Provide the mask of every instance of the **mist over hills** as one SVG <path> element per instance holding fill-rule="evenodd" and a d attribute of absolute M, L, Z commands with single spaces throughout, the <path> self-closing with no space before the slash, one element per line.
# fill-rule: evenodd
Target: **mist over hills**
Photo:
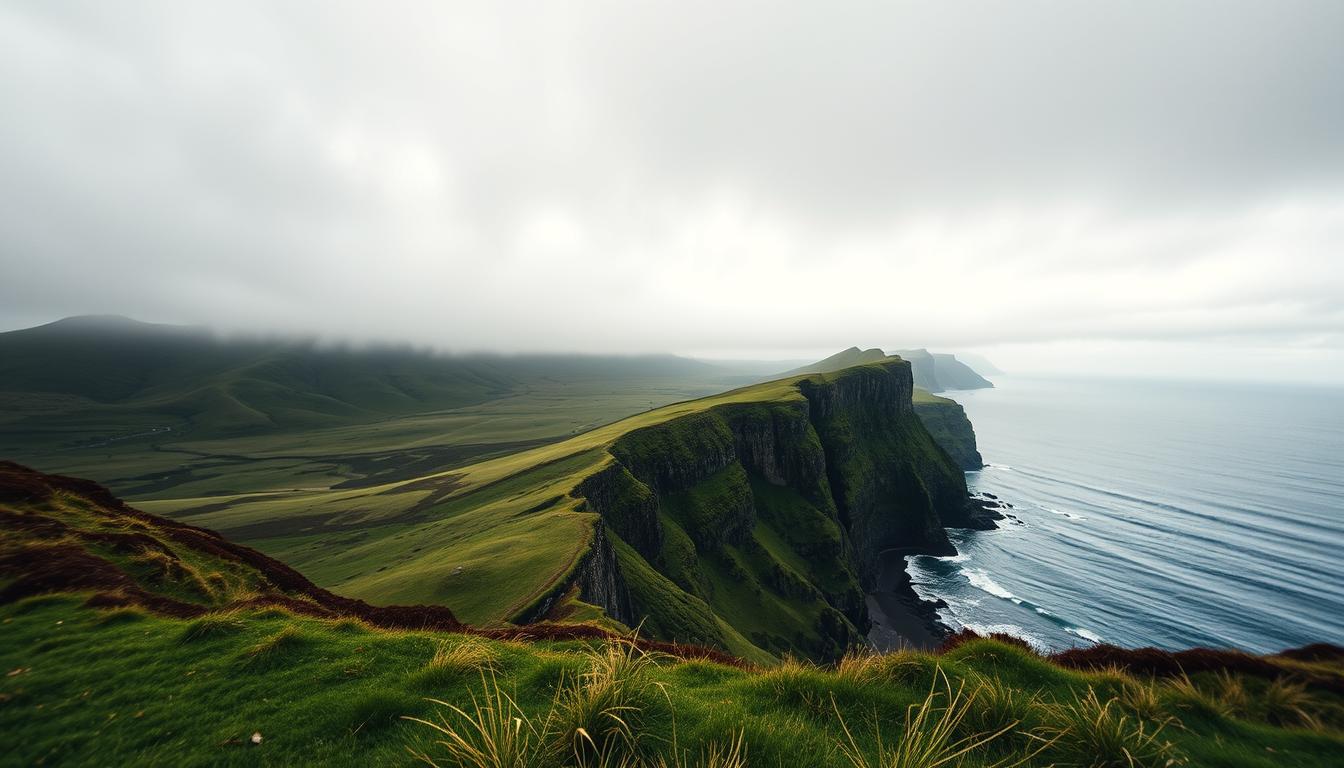
<path fill-rule="evenodd" d="M 347 347 L 319 344 L 309 340 L 219 337 L 205 328 L 150 324 L 116 316 L 82 316 L 0 335 L 0 399 L 14 422 L 28 415 L 75 420 L 113 408 L 129 414 L 188 422 L 195 436 L 214 436 L 268 429 L 319 427 L 471 405 L 502 396 L 536 382 L 619 381 L 667 377 L 711 379 L 725 374 L 725 369 L 690 359 L 666 355 L 635 356 L 447 354 L 394 346 Z"/>
<path fill-rule="evenodd" d="M 0 425 L 20 432 L 25 421 L 95 427 L 111 413 L 131 427 L 189 429 L 194 438 L 207 438 L 274 430 L 322 428 L 479 404 L 539 385 L 555 386 L 582 382 L 696 381 L 708 391 L 786 375 L 831 372 L 888 357 L 882 350 L 850 348 L 810 365 L 771 375 L 771 361 L 702 361 L 668 354 L 629 356 L 569 354 L 447 354 L 402 345 L 346 346 L 301 339 L 221 336 L 204 327 L 155 324 L 112 315 L 75 316 L 37 327 L 0 333 Z M 912 362 L 916 387 L 931 392 L 993 385 L 952 356 L 913 349 L 901 355 Z"/>
<path fill-rule="evenodd" d="M 285 477 L 326 478 L 335 461 L 337 483 L 400 475 L 560 438 L 647 409 L 785 375 L 771 372 L 771 361 L 703 361 L 671 355 L 613 356 L 573 354 L 449 354 L 403 346 L 352 346 L 281 337 L 228 337 L 204 327 L 146 323 L 120 316 L 90 315 L 0 334 L 0 453 L 93 478 L 134 496 L 213 476 L 198 492 L 209 494 L 239 488 L 237 470 L 223 471 L 244 456 L 273 455 L 273 438 L 292 435 L 281 455 L 319 462 Z M 957 405 L 928 394 L 933 390 L 990 385 L 952 357 L 919 350 L 911 353 L 918 409 L 941 444 L 964 469 L 980 466 L 972 429 Z M 888 358 L 882 350 L 851 348 L 788 374 L 830 372 Z M 233 443 L 250 437 L 267 438 L 267 443 Z M 581 413 L 572 407 L 580 401 L 590 403 Z"/>

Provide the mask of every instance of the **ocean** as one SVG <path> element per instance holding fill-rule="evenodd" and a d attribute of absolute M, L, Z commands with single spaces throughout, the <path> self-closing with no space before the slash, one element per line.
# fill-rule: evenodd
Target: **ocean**
<path fill-rule="evenodd" d="M 972 492 L 989 492 L 1014 506 L 998 531 L 950 531 L 959 554 L 952 558 L 914 557 L 908 569 L 920 596 L 946 600 L 941 619 L 954 628 L 1008 632 L 1050 651 L 1101 642 L 1131 647 L 1227 647 L 1267 653 L 1314 642 L 1344 643 L 1344 388 L 998 376 L 995 389 L 946 393 L 962 403 L 974 426 L 986 469 L 966 474 Z"/>

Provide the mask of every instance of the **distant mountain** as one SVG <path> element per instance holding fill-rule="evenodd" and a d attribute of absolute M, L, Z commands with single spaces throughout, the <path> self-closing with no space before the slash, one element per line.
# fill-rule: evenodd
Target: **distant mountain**
<path fill-rule="evenodd" d="M 982 376 L 986 376 L 1003 375 L 1005 372 L 992 363 L 989 359 L 984 356 L 977 353 L 961 351 L 957 353 L 958 359 L 965 363 Z"/>
<path fill-rule="evenodd" d="M 611 357 L 568 355 L 486 355 L 452 356 L 405 348 L 381 347 L 356 348 L 324 346 L 304 341 L 268 339 L 225 339 L 201 328 L 151 324 L 114 316 L 83 316 L 24 330 L 0 333 L 0 412 L 9 412 L 0 421 L 9 430 L 25 418 L 40 418 L 46 426 L 64 420 L 72 426 L 86 425 L 115 411 L 120 420 L 133 415 L 146 425 L 185 422 L 195 438 L 263 430 L 319 427 L 370 421 L 403 414 L 462 407 L 504 396 L 532 382 L 602 381 L 720 375 L 715 366 L 675 356 Z"/>
<path fill-rule="evenodd" d="M 953 354 L 931 353 L 925 349 L 901 350 L 894 353 L 912 362 L 916 386 L 931 392 L 940 392 L 950 390 L 992 388 L 993 384 L 960 361 Z"/>

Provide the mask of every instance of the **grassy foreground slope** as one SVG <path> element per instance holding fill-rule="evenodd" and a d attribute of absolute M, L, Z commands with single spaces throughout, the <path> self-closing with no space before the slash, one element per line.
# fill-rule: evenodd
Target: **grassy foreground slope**
<path fill-rule="evenodd" d="M 542 625 L 490 632 L 459 626 L 441 606 L 379 608 L 324 592 L 282 564 L 205 531 L 136 511 L 91 483 L 44 475 L 8 463 L 0 468 L 0 728 L 5 737 L 0 765 L 410 765 L 426 759 L 438 765 L 589 766 L 991 766 L 1318 766 L 1332 764 L 1344 746 L 1344 649 L 1318 646 L 1271 658 L 1205 650 L 1173 654 L 1101 647 L 1045 659 L 1010 641 L 961 637 L 942 652 L 851 655 L 828 668 L 797 662 L 757 666 L 698 649 L 625 638 L 590 625 Z M 917 749 L 922 757 L 897 764 L 893 754 Z"/>
<path fill-rule="evenodd" d="M 798 376 L 649 411 L 565 440 L 446 472 L 366 487 L 141 502 L 143 508 L 217 530 L 277 556 L 333 591 L 376 602 L 448 604 L 467 623 L 484 625 L 590 613 L 592 606 L 655 637 L 718 647 L 760 661 L 788 653 L 819 659 L 836 658 L 867 631 L 864 591 L 882 549 L 949 552 L 943 526 L 964 522 L 966 495 L 961 471 L 930 437 L 913 412 L 909 364 L 895 358 L 834 373 Z"/>
<path fill-rule="evenodd" d="M 414 765 L 422 752 L 442 766 L 464 765 L 441 743 L 449 736 L 403 717 L 439 723 L 470 741 L 481 741 L 471 722 L 478 705 L 495 704 L 507 720 L 493 727 L 494 735 L 518 727 L 517 760 L 497 764 L 525 766 L 601 765 L 574 757 L 593 752 L 576 729 L 582 728 L 625 765 L 832 767 L 895 765 L 878 757 L 919 739 L 932 757 L 898 765 L 929 766 L 961 747 L 975 745 L 957 765 L 969 768 L 1025 762 L 1033 766 L 1302 766 L 1336 765 L 1341 749 L 1341 660 L 1260 659 L 1270 671 L 1244 673 L 1234 665 L 1173 677 L 1115 669 L 1084 671 L 1067 669 L 1013 645 L 991 640 L 970 641 L 940 655 L 912 652 L 848 659 L 835 669 L 792 664 L 769 668 L 748 668 L 640 651 L 599 641 L 501 641 L 445 632 L 379 630 L 355 620 L 325 620 L 255 609 L 188 620 L 153 615 L 140 609 L 90 609 L 79 595 L 56 595 L 0 606 L 6 642 L 0 648 L 0 732 L 6 734 L 2 765 Z M 744 762 L 704 760 L 714 745 L 737 745 Z M 465 709 L 466 718 L 430 698 Z"/>

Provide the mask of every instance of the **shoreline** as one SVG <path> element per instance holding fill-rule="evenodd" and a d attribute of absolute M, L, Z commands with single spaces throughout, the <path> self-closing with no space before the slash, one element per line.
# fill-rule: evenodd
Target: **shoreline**
<path fill-rule="evenodd" d="M 942 600 L 932 601 L 921 599 L 913 588 L 907 568 L 908 553 L 884 552 L 876 588 L 865 596 L 872 626 L 867 636 L 869 643 L 878 651 L 884 653 L 903 649 L 936 650 L 952 632 L 939 618 L 938 609 L 947 606 Z"/>

